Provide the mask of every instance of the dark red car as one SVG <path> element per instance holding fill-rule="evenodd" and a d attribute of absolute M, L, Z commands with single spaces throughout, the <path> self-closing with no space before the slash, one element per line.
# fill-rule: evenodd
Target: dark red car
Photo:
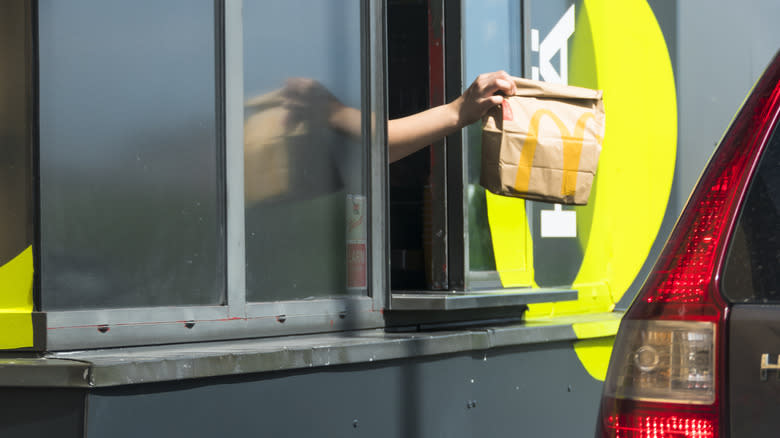
<path fill-rule="evenodd" d="M 646 438 L 780 437 L 780 127 L 780 51 L 752 90 L 703 173 L 653 269 L 620 325 L 605 383 L 596 437 Z"/>

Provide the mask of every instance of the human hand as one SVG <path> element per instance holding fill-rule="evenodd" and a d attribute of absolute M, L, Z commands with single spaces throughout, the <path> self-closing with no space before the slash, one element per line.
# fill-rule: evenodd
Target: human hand
<path fill-rule="evenodd" d="M 479 75 L 464 93 L 457 99 L 453 103 L 456 107 L 458 114 L 460 126 L 467 126 L 481 119 L 484 114 L 491 108 L 501 103 L 505 96 L 512 96 L 515 92 L 515 85 L 514 80 L 509 74 L 504 71 L 499 71 Z"/>
<path fill-rule="evenodd" d="M 294 124 L 303 121 L 311 122 L 322 121 L 328 121 L 333 114 L 344 106 L 329 90 L 316 80 L 308 78 L 295 77 L 293 78 L 288 78 L 282 91 L 283 101 L 283 107 L 289 111 L 288 124 Z"/>

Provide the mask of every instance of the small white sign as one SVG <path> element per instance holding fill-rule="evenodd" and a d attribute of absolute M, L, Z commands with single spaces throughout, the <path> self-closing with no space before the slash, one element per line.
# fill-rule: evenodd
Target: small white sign
<path fill-rule="evenodd" d="M 541 210 L 541 238 L 568 238 L 577 236 L 576 219 L 576 211 L 563 211 L 561 204 L 555 204 L 554 210 Z"/>

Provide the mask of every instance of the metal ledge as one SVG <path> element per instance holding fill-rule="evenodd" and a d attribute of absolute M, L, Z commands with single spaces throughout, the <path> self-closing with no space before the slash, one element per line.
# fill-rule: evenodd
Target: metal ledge
<path fill-rule="evenodd" d="M 391 309 L 403 311 L 415 310 L 428 311 L 447 311 L 496 307 L 517 306 L 545 302 L 570 301 L 578 299 L 578 291 L 571 289 L 549 288 L 505 288 L 474 291 L 458 291 L 440 292 L 422 291 L 418 292 L 398 291 L 393 292 L 391 296 Z"/>
<path fill-rule="evenodd" d="M 154 346 L 50 353 L 38 358 L 22 358 L 0 357 L 0 386 L 23 387 L 73 387 L 90 388 L 149 383 L 155 382 L 311 368 L 402 359 L 489 349 L 556 342 L 570 342 L 593 337 L 613 336 L 614 332 L 576 334 L 574 327 L 580 325 L 616 324 L 623 313 L 602 313 L 538 319 L 512 325 L 476 327 L 464 330 L 427 333 L 388 333 L 383 330 L 365 330 L 341 333 Z"/>

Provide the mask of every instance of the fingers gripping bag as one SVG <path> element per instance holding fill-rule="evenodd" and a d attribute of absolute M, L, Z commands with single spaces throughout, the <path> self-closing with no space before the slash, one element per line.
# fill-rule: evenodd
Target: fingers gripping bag
<path fill-rule="evenodd" d="M 494 194 L 562 204 L 579 205 L 587 204 L 598 165 L 605 125 L 605 116 L 601 91 L 525 79 L 515 78 L 516 90 L 515 94 L 504 99 L 503 103 L 489 110 L 482 120 L 482 162 L 480 184 Z"/>

